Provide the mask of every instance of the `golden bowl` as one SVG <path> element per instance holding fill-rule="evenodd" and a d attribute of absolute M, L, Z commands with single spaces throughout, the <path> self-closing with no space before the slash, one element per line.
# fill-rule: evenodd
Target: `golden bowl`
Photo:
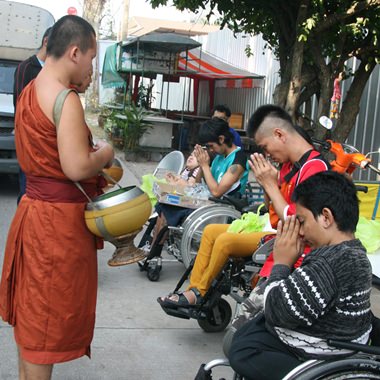
<path fill-rule="evenodd" d="M 119 160 L 115 158 L 113 161 L 112 166 L 109 168 L 104 168 L 103 171 L 105 173 L 114 180 L 114 182 L 112 181 L 108 178 L 106 178 L 108 185 L 112 185 L 111 186 L 115 185 L 115 182 L 119 182 L 123 175 L 123 169 L 121 164 Z"/>
<path fill-rule="evenodd" d="M 92 233 L 107 240 L 128 234 L 141 228 L 148 219 L 151 214 L 151 203 L 148 196 L 139 188 L 135 186 L 131 186 L 106 193 L 94 198 L 92 202 L 87 204 L 85 212 L 85 217 L 86 225 Z"/>

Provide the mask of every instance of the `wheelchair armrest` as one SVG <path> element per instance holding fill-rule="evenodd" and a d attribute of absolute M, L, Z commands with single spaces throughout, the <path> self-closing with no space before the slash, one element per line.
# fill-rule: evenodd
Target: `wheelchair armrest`
<path fill-rule="evenodd" d="M 273 238 L 262 245 L 253 253 L 252 257 L 252 261 L 256 264 L 260 265 L 264 265 L 265 262 L 268 257 L 273 250 L 275 239 Z"/>
<path fill-rule="evenodd" d="M 378 289 L 380 290 L 380 278 L 373 274 L 372 277 L 372 285 Z"/>
<path fill-rule="evenodd" d="M 260 203 L 258 204 L 249 205 L 247 206 L 242 208 L 241 212 L 244 213 L 250 212 L 257 213 L 258 208 L 263 204 Z M 268 212 L 268 210 L 264 205 L 260 210 L 260 215 L 263 215 Z"/>
<path fill-rule="evenodd" d="M 213 202 L 231 205 L 236 209 L 241 212 L 242 212 L 243 208 L 247 206 L 247 201 L 246 199 L 236 198 L 228 195 L 224 195 L 219 198 L 213 197 L 209 197 L 209 200 L 213 201 Z"/>

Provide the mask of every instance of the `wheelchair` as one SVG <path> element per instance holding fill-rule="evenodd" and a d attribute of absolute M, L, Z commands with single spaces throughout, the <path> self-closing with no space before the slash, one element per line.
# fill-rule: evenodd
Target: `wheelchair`
<path fill-rule="evenodd" d="M 196 319 L 200 327 L 206 332 L 222 332 L 229 324 L 233 314 L 230 303 L 223 296 L 229 296 L 235 301 L 236 305 L 234 315 L 236 315 L 242 302 L 250 295 L 257 282 L 258 277 L 258 273 L 267 258 L 273 249 L 274 239 L 268 240 L 263 238 L 264 243 L 255 251 L 252 257 L 240 258 L 230 258 L 222 270 L 214 280 L 199 304 L 195 305 L 172 307 L 165 307 L 161 305 L 164 312 L 168 315 L 179 318 L 186 319 Z M 192 261 L 175 287 L 174 292 L 178 291 L 182 286 L 191 273 L 195 259 L 195 256 Z"/>
<path fill-rule="evenodd" d="M 174 226 L 164 227 L 157 236 L 156 242 L 160 242 L 164 235 L 168 233 L 168 237 L 166 241 L 166 252 L 175 258 L 171 260 L 167 259 L 164 261 L 177 261 L 182 262 L 187 269 L 195 257 L 198 251 L 203 230 L 207 224 L 229 224 L 234 220 L 240 218 L 242 213 L 252 210 L 246 198 L 238 199 L 228 196 L 224 196 L 220 198 L 210 198 L 211 204 L 200 207 L 193 212 L 178 226 Z M 151 249 L 152 254 L 149 254 L 144 261 L 139 263 L 140 271 L 147 271 L 147 276 L 150 281 L 158 281 L 159 279 L 163 261 L 161 253 L 157 254 Z M 156 218 L 151 220 L 139 244 L 140 248 L 151 241 L 151 233 L 156 222 Z"/>
<path fill-rule="evenodd" d="M 332 360 L 308 360 L 296 367 L 281 380 L 335 380 L 356 379 L 360 380 L 369 379 L 380 379 L 380 318 L 373 316 L 372 330 L 370 335 L 371 345 L 362 344 L 330 339 L 327 340 L 328 345 L 332 347 L 350 350 L 354 352 L 351 356 Z M 212 369 L 221 366 L 231 367 L 227 358 L 220 358 L 201 365 L 194 380 L 212 380 Z M 380 279 L 373 274 L 373 287 L 380 289 Z M 243 380 L 245 378 L 234 372 L 232 380 Z M 257 258 L 260 262 L 265 256 Z M 222 348 L 226 351 L 226 347 Z"/>
<path fill-rule="evenodd" d="M 295 368 L 285 376 L 282 380 L 335 380 L 356 379 L 360 380 L 369 379 L 380 379 L 380 341 L 379 319 L 375 318 L 376 321 L 371 336 L 373 345 L 367 345 L 347 342 L 336 340 L 327 340 L 328 344 L 332 347 L 352 350 L 356 353 L 351 356 L 335 360 L 310 360 L 306 361 Z M 212 369 L 219 366 L 230 366 L 228 359 L 224 358 L 222 359 L 215 359 L 205 364 L 201 365 L 194 380 L 212 380 Z M 234 373 L 233 380 L 244 380 L 244 378 L 238 374 Z"/>

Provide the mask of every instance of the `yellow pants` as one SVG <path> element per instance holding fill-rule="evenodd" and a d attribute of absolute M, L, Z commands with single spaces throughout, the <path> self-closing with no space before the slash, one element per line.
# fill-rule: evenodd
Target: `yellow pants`
<path fill-rule="evenodd" d="M 267 232 L 243 233 L 239 234 L 226 232 L 230 224 L 210 224 L 204 229 L 200 245 L 192 271 L 190 279 L 190 284 L 188 288 L 197 288 L 201 295 L 204 296 L 213 280 L 219 273 L 230 257 L 244 257 L 252 255 L 256 248 L 261 238 L 269 233 Z"/>

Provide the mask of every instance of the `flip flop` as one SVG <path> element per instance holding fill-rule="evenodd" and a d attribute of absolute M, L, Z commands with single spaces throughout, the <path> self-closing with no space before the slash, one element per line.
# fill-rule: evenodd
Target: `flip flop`
<path fill-rule="evenodd" d="M 163 299 L 160 297 L 157 298 L 157 302 L 163 307 L 171 308 L 188 307 L 198 307 L 202 300 L 202 297 L 197 289 L 188 290 L 193 292 L 196 298 L 196 302 L 193 304 L 190 303 L 188 298 L 184 295 L 184 292 L 179 292 L 171 293 Z M 179 300 L 175 301 L 168 298 L 174 295 L 178 295 L 178 299 Z"/>

